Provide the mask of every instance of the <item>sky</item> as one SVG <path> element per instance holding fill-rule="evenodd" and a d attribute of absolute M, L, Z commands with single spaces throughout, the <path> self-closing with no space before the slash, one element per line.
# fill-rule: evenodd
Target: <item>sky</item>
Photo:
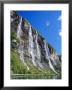
<path fill-rule="evenodd" d="M 51 44 L 51 46 L 55 49 L 57 54 L 60 55 L 61 55 L 61 11 L 54 11 L 50 10 L 52 11 L 17 11 L 17 14 L 28 20 L 30 24 L 31 24 L 33 28 L 37 30 L 40 34 L 40 36 L 41 34 L 43 38 L 44 37 L 47 42 Z"/>

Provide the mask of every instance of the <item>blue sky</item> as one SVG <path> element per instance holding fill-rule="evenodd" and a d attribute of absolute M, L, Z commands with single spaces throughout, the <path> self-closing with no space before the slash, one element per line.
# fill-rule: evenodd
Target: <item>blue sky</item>
<path fill-rule="evenodd" d="M 61 11 L 17 11 L 18 15 L 23 16 L 21 17 L 25 18 L 29 21 L 33 28 L 34 28 L 45 38 L 47 42 L 51 44 L 55 49 L 57 53 L 57 54 L 61 54 L 61 34 L 60 36 L 61 28 Z"/>

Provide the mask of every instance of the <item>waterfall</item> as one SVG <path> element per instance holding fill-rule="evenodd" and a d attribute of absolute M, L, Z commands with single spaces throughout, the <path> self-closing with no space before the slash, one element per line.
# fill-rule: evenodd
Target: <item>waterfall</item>
<path fill-rule="evenodd" d="M 29 23 L 29 51 L 32 57 L 32 62 L 34 66 L 36 66 L 34 53 L 34 45 L 32 33 L 31 25 Z"/>
<path fill-rule="evenodd" d="M 42 64 L 38 61 L 41 61 L 41 54 L 38 42 L 37 39 L 38 41 L 38 34 L 36 30 L 36 41 L 35 39 L 36 45 L 37 53 L 38 63 L 41 68 L 43 68 Z"/>
<path fill-rule="evenodd" d="M 49 62 L 49 65 L 52 70 L 56 73 L 57 73 L 54 68 L 50 60 L 49 51 L 46 41 L 44 39 L 44 46 L 46 54 L 46 57 Z"/>
<path fill-rule="evenodd" d="M 52 61 L 55 66 L 56 64 L 56 62 L 52 56 L 50 58 Z"/>
<path fill-rule="evenodd" d="M 41 55 L 39 45 L 37 39 L 38 41 L 38 33 L 36 31 L 36 43 L 37 51 L 37 55 L 38 59 L 42 60 L 41 59 Z"/>
<path fill-rule="evenodd" d="M 22 20 L 22 16 L 20 19 L 20 23 L 18 24 L 17 33 L 17 37 L 19 40 L 22 33 L 21 26 Z"/>
<path fill-rule="evenodd" d="M 20 42 L 18 50 L 20 54 L 20 60 L 24 62 L 24 51 L 23 53 L 24 46 L 24 42 L 21 38 L 22 30 L 21 29 L 22 17 L 20 19 L 20 23 L 18 25 L 17 33 L 17 37 L 20 41 Z"/>
<path fill-rule="evenodd" d="M 18 26 L 17 33 L 17 37 L 19 40 L 20 41 L 18 51 L 20 55 L 20 59 L 24 64 L 27 68 L 29 71 L 29 68 L 25 62 L 24 59 L 24 40 L 21 39 L 22 32 L 21 28 L 22 20 L 22 16 L 20 19 L 20 22 Z"/>

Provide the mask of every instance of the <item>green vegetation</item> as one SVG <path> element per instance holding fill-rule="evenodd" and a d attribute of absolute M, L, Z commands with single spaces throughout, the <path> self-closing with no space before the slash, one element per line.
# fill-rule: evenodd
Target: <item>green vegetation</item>
<path fill-rule="evenodd" d="M 37 67 L 33 66 L 31 63 L 31 62 L 27 62 L 27 65 L 29 66 L 29 70 L 27 69 L 27 66 L 25 64 L 21 62 L 21 60 L 19 59 L 19 56 L 17 50 L 15 50 L 13 49 L 11 50 L 11 71 L 13 72 L 11 73 L 11 78 L 18 78 L 18 79 L 21 78 L 21 79 L 27 79 L 28 78 L 28 79 L 32 79 L 33 78 L 33 79 L 38 79 L 39 78 L 39 79 L 45 79 L 45 78 L 48 79 L 48 78 L 52 78 L 53 76 L 57 75 L 50 69 L 49 70 L 47 68 L 39 70 Z M 17 75 L 17 74 L 22 74 L 22 75 Z M 14 74 L 16 74 L 14 75 Z M 13 74 L 13 75 L 12 75 Z M 24 74 L 24 75 L 23 75 Z"/>
<path fill-rule="evenodd" d="M 27 60 L 26 63 L 26 64 L 22 62 L 19 58 L 19 54 L 17 48 L 16 47 L 19 42 L 19 40 L 18 40 L 16 32 L 11 32 L 11 43 L 14 43 L 12 44 L 11 53 L 11 66 L 10 64 L 11 68 L 11 78 L 14 79 L 51 79 L 55 76 L 57 75 L 49 68 L 39 69 L 33 65 L 31 61 Z M 29 69 L 29 71 L 27 68 L 28 65 Z M 55 67 L 56 69 L 58 68 L 56 67 Z M 60 75 L 59 77 L 61 77 Z M 27 66 L 26 65 L 27 63 Z"/>
<path fill-rule="evenodd" d="M 16 40 L 16 43 L 19 43 L 19 38 L 18 40 L 16 32 L 11 32 L 11 42 L 14 40 Z"/>
<path fill-rule="evenodd" d="M 26 72 L 26 68 L 25 67 L 21 62 L 19 59 L 17 54 L 16 51 L 12 50 L 11 53 L 11 69 L 14 74 L 22 74 Z"/>

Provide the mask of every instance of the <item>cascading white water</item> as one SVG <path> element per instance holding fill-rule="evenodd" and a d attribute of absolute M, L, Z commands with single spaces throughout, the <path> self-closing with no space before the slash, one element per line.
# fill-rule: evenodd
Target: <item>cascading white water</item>
<path fill-rule="evenodd" d="M 38 34 L 36 30 L 36 41 L 35 39 L 36 45 L 37 53 L 38 63 L 41 68 L 43 68 L 42 64 L 40 63 L 41 59 L 41 54 L 38 42 Z"/>
<path fill-rule="evenodd" d="M 22 33 L 21 26 L 22 20 L 22 16 L 20 19 L 20 23 L 18 24 L 17 33 L 17 37 L 19 40 Z"/>
<path fill-rule="evenodd" d="M 29 70 L 29 68 L 25 62 L 24 59 L 24 40 L 21 39 L 21 36 L 23 32 L 22 32 L 21 28 L 22 20 L 22 16 L 20 19 L 20 22 L 18 26 L 17 33 L 17 37 L 20 41 L 18 51 L 20 54 L 20 60 L 26 65 L 28 70 Z"/>
<path fill-rule="evenodd" d="M 24 62 L 24 56 L 23 51 L 24 43 L 22 39 L 21 41 L 21 37 L 22 31 L 21 29 L 22 17 L 20 19 L 20 23 L 18 25 L 17 33 L 17 37 L 20 41 L 19 47 L 18 50 L 20 54 L 20 60 Z"/>
<path fill-rule="evenodd" d="M 44 46 L 46 54 L 46 58 L 49 59 L 48 50 L 46 41 L 44 39 Z"/>
<path fill-rule="evenodd" d="M 54 68 L 50 60 L 49 51 L 46 41 L 44 39 L 44 46 L 46 54 L 46 59 L 49 61 L 49 65 L 52 70 L 56 73 L 57 73 Z"/>
<path fill-rule="evenodd" d="M 31 25 L 29 23 L 29 51 L 32 57 L 32 62 L 35 67 L 36 65 L 34 53 L 34 45 L 32 33 Z"/>
<path fill-rule="evenodd" d="M 50 58 L 52 61 L 55 66 L 56 64 L 56 62 L 52 56 Z"/>

